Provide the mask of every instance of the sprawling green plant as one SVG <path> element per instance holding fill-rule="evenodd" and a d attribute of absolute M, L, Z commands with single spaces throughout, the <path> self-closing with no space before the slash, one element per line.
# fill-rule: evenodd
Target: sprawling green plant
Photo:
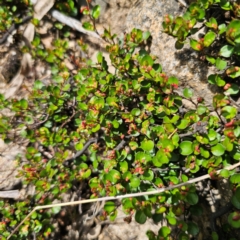
<path fill-rule="evenodd" d="M 109 43 L 106 49 L 109 53 L 114 73 L 109 72 L 109 67 L 101 51 L 97 56 L 97 64 L 80 65 L 76 75 L 70 75 L 62 60 L 67 57 L 67 42 L 59 39 L 55 41 L 53 49 L 48 51 L 42 47 L 40 37 L 36 36 L 33 42 L 32 54 L 37 58 L 47 62 L 52 66 L 52 84 L 46 84 L 36 79 L 27 99 L 17 99 L 5 100 L 3 96 L 0 98 L 2 109 L 7 107 L 16 113 L 10 120 L 5 115 L 0 115 L 0 132 L 5 141 L 13 141 L 7 132 L 12 128 L 19 130 L 22 137 L 29 140 L 26 156 L 26 160 L 18 174 L 24 178 L 24 183 L 35 186 L 34 202 L 28 199 L 14 203 L 1 200 L 2 216 L 0 227 L 4 240 L 13 229 L 29 212 L 32 206 L 48 204 L 60 197 L 77 183 L 87 180 L 92 193 L 91 198 L 121 195 L 128 193 L 144 192 L 185 182 L 197 176 L 209 173 L 213 179 L 229 178 L 234 192 L 232 202 L 236 210 L 229 214 L 229 222 L 232 227 L 240 228 L 239 210 L 240 206 L 239 175 L 233 171 L 223 170 L 217 176 L 216 171 L 240 160 L 240 121 L 238 115 L 238 109 L 229 95 L 222 93 L 216 94 L 213 99 L 211 108 L 206 106 L 202 97 L 196 103 L 192 100 L 193 92 L 186 88 L 181 96 L 175 91 L 178 86 L 178 79 L 163 72 L 160 64 L 156 63 L 156 58 L 144 49 L 151 33 L 135 29 L 125 35 L 121 40 L 106 29 L 102 37 Z M 137 222 L 143 225 L 149 217 L 158 222 L 165 218 L 168 224 L 160 229 L 157 235 L 149 230 L 147 234 L 150 240 L 161 239 L 189 239 L 199 233 L 199 225 L 191 220 L 190 215 L 200 216 L 202 211 L 194 184 L 153 195 L 122 199 L 123 211 L 131 217 L 134 215 Z M 39 239 L 49 236 L 53 230 L 51 219 L 59 208 L 34 213 L 12 238 L 17 239 L 24 239 L 32 233 L 37 233 Z M 193 24 L 204 17 L 204 9 L 197 6 L 197 10 L 191 10 L 195 5 L 190 5 L 190 19 L 181 18 L 181 25 L 185 21 Z M 185 33 L 178 38 L 178 42 L 182 43 L 190 30 L 173 30 L 176 22 L 172 17 L 168 16 L 169 21 L 164 26 L 173 36 L 179 36 L 174 31 Z M 101 217 L 104 220 L 108 215 L 112 221 L 117 217 L 117 205 L 110 201 L 105 204 Z M 99 8 L 95 7 L 92 11 L 86 12 L 93 21 L 86 24 L 87 29 L 90 25 L 94 30 L 94 20 L 99 16 Z M 195 106 L 194 110 L 182 109 L 182 99 L 190 100 Z"/>
<path fill-rule="evenodd" d="M 19 0 L 15 1 L 11 0 L 7 1 L 9 3 L 7 4 L 6 5 L 6 1 L 1 0 L 0 3 L 0 29 L 1 33 L 5 33 L 9 31 L 13 24 L 17 25 L 23 21 L 27 16 L 31 16 L 32 14 L 32 9 L 31 5 L 28 0 Z"/>

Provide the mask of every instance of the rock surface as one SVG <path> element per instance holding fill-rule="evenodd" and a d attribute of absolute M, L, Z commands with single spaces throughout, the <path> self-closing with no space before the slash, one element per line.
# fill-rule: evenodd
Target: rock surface
<path fill-rule="evenodd" d="M 134 216 L 131 221 L 132 222 L 128 223 L 123 219 L 127 216 L 122 212 L 121 208 L 122 207 L 118 208 L 118 216 L 116 220 L 111 224 L 103 228 L 102 233 L 99 235 L 98 240 L 128 240 L 132 239 L 137 240 L 147 240 L 148 238 L 146 234 L 147 231 L 150 230 L 156 233 L 158 232 L 158 231 L 161 227 L 163 223 L 157 223 L 159 224 L 154 223 L 152 219 L 148 219 L 145 224 L 142 225 L 137 223 L 134 219 Z"/>
<path fill-rule="evenodd" d="M 207 76 L 211 74 L 206 62 L 203 62 L 198 59 L 196 52 L 190 49 L 189 45 L 186 44 L 182 50 L 175 50 L 175 44 L 176 40 L 162 31 L 162 25 L 163 19 L 166 14 L 170 14 L 174 16 L 182 14 L 184 10 L 176 0 L 153 0 L 151 1 L 139 1 L 129 12 L 126 22 L 127 27 L 127 31 L 129 31 L 133 28 L 138 28 L 144 31 L 150 31 L 153 39 L 152 40 L 151 53 L 156 56 L 163 68 L 163 71 L 169 76 L 175 76 L 180 80 L 181 88 L 190 87 L 194 92 L 195 97 L 201 96 L 205 99 L 207 103 L 211 103 L 212 96 L 216 90 L 209 87 L 207 80 Z"/>
<path fill-rule="evenodd" d="M 21 179 L 17 178 L 16 177 L 17 174 L 19 169 L 16 162 L 14 161 L 17 155 L 19 154 L 23 154 L 25 150 L 25 146 L 21 145 L 23 146 L 14 143 L 6 144 L 1 138 L 0 141 L 0 154 L 1 152 L 0 159 L 0 190 L 8 190 L 15 189 L 19 188 L 17 186 L 21 184 Z"/>

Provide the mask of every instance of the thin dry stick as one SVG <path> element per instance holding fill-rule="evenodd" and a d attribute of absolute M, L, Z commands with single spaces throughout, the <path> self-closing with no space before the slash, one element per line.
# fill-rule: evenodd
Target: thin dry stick
<path fill-rule="evenodd" d="M 168 139 L 170 139 L 178 130 L 179 129 L 175 129 L 169 136 Z"/>
<path fill-rule="evenodd" d="M 172 186 L 164 188 L 161 188 L 153 191 L 143 192 L 134 193 L 116 196 L 106 197 L 94 199 L 89 199 L 63 203 L 52 204 L 40 206 L 35 207 L 21 222 L 8 237 L 7 239 L 10 239 L 11 237 L 27 219 L 37 210 L 45 209 L 55 207 L 61 207 L 65 206 L 83 204 L 87 203 L 104 201 L 115 200 L 133 197 L 137 197 L 145 195 L 150 195 L 157 194 L 177 188 L 190 184 L 205 180 L 206 179 L 210 178 L 210 174 L 208 174 L 192 179 L 189 180 L 189 181 Z M 240 166 L 240 162 L 237 162 L 239 163 L 227 167 L 224 169 L 231 170 L 232 170 Z M 219 174 L 222 169 L 221 169 L 217 171 L 217 174 Z"/>
<path fill-rule="evenodd" d="M 93 37 L 101 40 L 104 41 L 97 33 L 89 30 L 87 30 L 82 27 L 82 23 L 78 21 L 77 20 L 67 16 L 56 10 L 53 10 L 51 14 L 52 14 L 52 16 L 60 22 L 65 24 L 74 29 L 78 31 Z"/>
<path fill-rule="evenodd" d="M 20 196 L 20 191 L 18 190 L 11 190 L 7 191 L 0 191 L 0 198 L 9 198 L 18 199 Z"/>
<path fill-rule="evenodd" d="M 177 0 L 182 6 L 187 7 L 189 5 L 184 1 L 186 0 Z"/>

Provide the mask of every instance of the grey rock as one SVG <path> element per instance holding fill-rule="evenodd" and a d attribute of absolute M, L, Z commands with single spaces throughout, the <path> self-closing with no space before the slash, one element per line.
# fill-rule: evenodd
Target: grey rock
<path fill-rule="evenodd" d="M 11 190 L 15 188 L 17 186 L 21 184 L 21 179 L 16 177 L 18 173 L 19 167 L 15 161 L 16 156 L 19 154 L 23 155 L 25 148 L 26 147 L 15 144 L 6 144 L 1 138 L 0 140 L 0 173 L 1 171 L 0 178 L 0 189 L 3 190 Z"/>
<path fill-rule="evenodd" d="M 209 105 L 211 104 L 213 95 L 218 89 L 209 86 L 207 79 L 208 75 L 213 74 L 213 69 L 209 68 L 206 62 L 201 61 L 198 57 L 196 52 L 190 48 L 187 43 L 182 50 L 175 50 L 175 45 L 176 39 L 163 32 L 162 23 L 165 15 L 170 14 L 174 16 L 181 15 L 184 10 L 176 0 L 153 0 L 151 1 L 138 1 L 129 13 L 126 22 L 128 32 L 134 28 L 138 28 L 144 31 L 150 31 L 152 38 L 151 53 L 159 58 L 159 62 L 162 66 L 164 72 L 169 76 L 176 76 L 180 81 L 180 90 L 186 87 L 192 88 L 195 97 L 203 97 Z"/>
<path fill-rule="evenodd" d="M 140 224 L 135 221 L 134 215 L 129 223 L 125 220 L 127 216 L 119 206 L 118 210 L 118 215 L 117 217 L 113 223 L 104 227 L 101 234 L 99 235 L 98 240 L 128 240 L 132 239 L 137 240 L 147 240 L 149 239 L 146 234 L 148 230 L 150 230 L 157 234 L 159 229 L 163 226 L 166 226 L 167 222 L 164 220 L 160 222 L 156 223 L 150 218 L 143 224 Z"/>

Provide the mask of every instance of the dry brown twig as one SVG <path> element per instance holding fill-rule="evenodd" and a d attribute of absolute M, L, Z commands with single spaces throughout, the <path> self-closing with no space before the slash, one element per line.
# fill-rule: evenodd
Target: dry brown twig
<path fill-rule="evenodd" d="M 0 198 L 5 198 L 18 199 L 20 196 L 20 191 L 18 190 L 11 190 L 7 191 L 0 191 Z"/>
<path fill-rule="evenodd" d="M 53 10 L 51 13 L 52 17 L 53 17 L 58 20 L 58 21 L 67 25 L 73 29 L 74 29 L 85 34 L 98 39 L 103 41 L 103 40 L 96 32 L 90 31 L 87 30 L 82 27 L 82 23 L 79 21 L 77 21 L 77 20 L 67 16 L 56 10 Z"/>

